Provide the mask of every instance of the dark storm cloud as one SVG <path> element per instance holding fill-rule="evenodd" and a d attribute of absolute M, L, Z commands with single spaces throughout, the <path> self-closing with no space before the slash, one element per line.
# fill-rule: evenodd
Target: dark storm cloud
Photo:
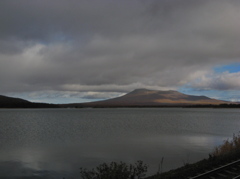
<path fill-rule="evenodd" d="M 59 36 L 64 35 L 67 37 L 80 38 L 97 33 L 109 35 L 112 34 L 121 33 L 128 30 L 127 29 L 134 29 L 134 24 L 131 23 L 138 19 L 142 4 L 135 1 L 115 1 L 107 0 L 99 1 L 95 0 L 89 1 L 83 0 L 79 1 L 73 0 L 70 1 L 58 0 L 49 1 L 45 0 L 28 1 L 30 0 L 12 1 L 3 0 L 1 2 L 1 37 L 13 36 L 21 39 L 32 40 L 37 40 L 41 41 L 46 40 L 53 40 Z M 122 27 L 123 24 L 128 25 L 129 28 Z"/>
<path fill-rule="evenodd" d="M 240 43 L 240 3 L 236 0 L 203 0 L 199 1 L 189 0 L 164 0 L 160 1 L 152 0 L 147 1 L 139 0 L 125 0 L 121 1 L 105 0 L 83 0 L 79 1 L 75 0 L 66 1 L 62 0 L 23 0 L 19 1 L 7 0 L 1 0 L 0 5 L 0 68 L 1 92 L 8 92 L 53 90 L 58 91 L 105 91 L 120 92 L 132 90 L 137 87 L 168 88 L 174 88 L 188 83 L 210 73 L 213 66 L 239 61 L 240 53 L 239 49 Z"/>

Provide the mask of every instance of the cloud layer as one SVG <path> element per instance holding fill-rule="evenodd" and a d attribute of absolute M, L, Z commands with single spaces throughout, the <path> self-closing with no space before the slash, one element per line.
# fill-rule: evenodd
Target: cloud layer
<path fill-rule="evenodd" d="M 235 73 L 223 72 L 225 73 L 217 74 L 212 74 L 205 76 L 203 76 L 190 84 L 191 87 L 204 90 L 240 90 L 240 72 Z"/>
<path fill-rule="evenodd" d="M 239 73 L 233 74 L 224 73 L 216 76 L 212 75 L 212 69 L 216 66 L 238 62 L 240 58 L 240 22 L 240 2 L 236 0 L 203 0 L 199 1 L 185 0 L 166 0 L 160 1 L 152 0 L 146 1 L 142 0 L 122 1 L 103 0 L 99 1 L 95 0 L 90 1 L 40 0 L 31 1 L 25 0 L 17 1 L 1 0 L 0 5 L 0 76 L 1 86 L 0 93 L 8 93 L 52 91 L 60 93 L 70 91 L 74 94 L 78 92 L 109 92 L 121 94 L 139 87 L 144 87 L 158 89 L 176 89 L 181 86 L 191 83 L 193 88 L 216 89 L 220 90 L 233 89 L 239 89 L 240 84 L 232 81 L 239 81 Z M 197 80 L 201 79 L 201 83 L 193 83 Z"/>

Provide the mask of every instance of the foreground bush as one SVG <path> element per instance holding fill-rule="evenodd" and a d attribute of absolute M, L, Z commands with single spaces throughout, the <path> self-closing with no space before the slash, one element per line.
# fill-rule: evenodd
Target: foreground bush
<path fill-rule="evenodd" d="M 240 134 L 237 135 L 233 134 L 233 136 L 232 140 L 228 140 L 224 141 L 225 142 L 221 145 L 215 148 L 215 149 L 211 155 L 215 157 L 220 156 L 227 155 L 231 153 L 235 153 L 240 151 Z"/>
<path fill-rule="evenodd" d="M 137 161 L 134 165 L 130 164 L 129 165 L 125 163 L 121 162 L 120 163 L 112 162 L 109 164 L 104 163 L 95 168 L 97 169 L 88 170 L 84 168 L 80 168 L 80 172 L 82 179 L 140 179 L 146 175 L 147 170 L 147 166 L 145 163 L 144 165 L 142 161 Z"/>

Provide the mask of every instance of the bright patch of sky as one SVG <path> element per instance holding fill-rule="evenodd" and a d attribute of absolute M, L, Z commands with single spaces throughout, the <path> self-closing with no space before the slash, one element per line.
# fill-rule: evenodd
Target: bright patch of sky
<path fill-rule="evenodd" d="M 48 103 L 58 104 L 77 103 L 87 102 L 104 100 L 107 99 L 117 97 L 122 95 L 125 93 L 121 93 L 109 92 L 108 93 L 102 92 L 92 92 L 90 91 L 86 92 L 82 92 L 62 91 L 39 91 L 37 92 L 33 92 L 27 93 L 29 92 L 15 93 L 10 93 L 6 94 L 6 96 L 19 98 L 27 100 L 31 102 Z"/>
<path fill-rule="evenodd" d="M 31 97 L 27 94 L 11 94 L 7 95 L 10 97 L 14 97 L 23 99 L 27 100 L 31 102 L 42 103 L 57 104 L 61 104 L 78 103 L 86 102 L 90 102 L 93 100 L 88 100 L 79 98 L 71 97 L 64 97 L 50 98 L 45 97 L 43 98 L 37 97 L 35 98 Z M 97 99 L 93 101 L 98 101 L 98 99 Z"/>
<path fill-rule="evenodd" d="M 235 63 L 222 66 L 218 66 L 214 68 L 214 71 L 218 73 L 221 73 L 227 71 L 230 73 L 235 73 L 240 71 L 240 61 L 239 63 Z"/>
<path fill-rule="evenodd" d="M 210 98 L 222 100 L 226 101 L 239 102 L 240 102 L 240 92 L 236 90 L 227 91 L 213 90 L 199 90 L 191 88 L 185 87 L 181 87 L 177 89 L 179 90 L 178 91 L 185 94 L 191 95 L 202 96 L 206 96 Z"/>
<path fill-rule="evenodd" d="M 188 85 L 184 85 L 178 88 L 178 91 L 186 94 L 193 95 L 203 95 L 212 98 L 222 100 L 237 102 L 240 102 L 240 91 L 238 90 L 223 90 L 211 89 L 206 90 L 192 87 L 193 86 L 186 84 Z M 240 72 L 240 63 L 231 63 L 233 64 L 224 65 L 213 68 L 214 74 L 220 75 L 228 74 L 236 74 Z M 201 79 L 200 78 L 199 83 L 201 83 Z M 217 81 L 214 82 L 217 83 Z M 236 82 L 237 84 L 237 81 Z"/>

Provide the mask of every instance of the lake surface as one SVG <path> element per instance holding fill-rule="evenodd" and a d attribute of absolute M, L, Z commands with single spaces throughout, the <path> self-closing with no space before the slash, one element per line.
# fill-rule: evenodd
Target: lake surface
<path fill-rule="evenodd" d="M 162 157 L 164 157 L 162 169 L 165 171 L 182 166 L 187 163 L 191 163 L 208 157 L 208 154 L 213 151 L 214 147 L 220 145 L 224 140 L 232 138 L 233 133 L 237 134 L 240 129 L 240 109 L 196 109 L 174 108 L 121 108 L 117 109 L 0 109 L 0 178 L 34 177 L 53 178 L 79 178 L 79 167 L 92 168 L 104 162 L 121 161 L 131 163 L 141 160 L 149 166 L 148 175 L 155 174 L 158 170 Z"/>

